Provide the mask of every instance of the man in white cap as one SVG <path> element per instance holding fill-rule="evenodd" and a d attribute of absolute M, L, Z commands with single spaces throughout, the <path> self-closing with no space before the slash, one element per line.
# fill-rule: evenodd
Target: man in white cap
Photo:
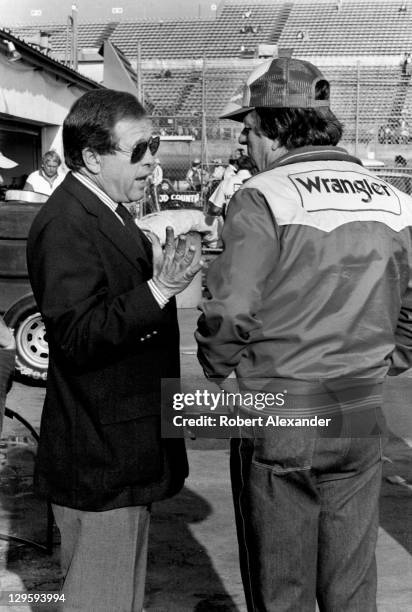
<path fill-rule="evenodd" d="M 155 158 L 154 163 L 154 167 L 151 175 L 148 180 L 149 182 L 151 195 L 154 203 L 155 210 L 159 210 L 158 191 L 163 180 L 163 171 L 160 160 L 159 158 Z"/>
<path fill-rule="evenodd" d="M 412 199 L 364 168 L 359 160 L 337 146 L 343 127 L 329 108 L 329 84 L 319 70 L 307 61 L 282 57 L 262 63 L 248 78 L 242 103 L 224 117 L 243 122 L 239 143 L 247 146 L 248 153 L 260 171 L 232 196 L 222 235 L 224 250 L 211 266 L 207 282 L 211 297 L 203 303 L 196 336 L 199 344 L 199 358 L 207 377 L 216 379 L 224 390 L 233 381 L 243 391 L 264 394 L 264 407 L 250 432 L 231 442 L 231 475 L 243 582 L 249 611 L 314 611 L 316 598 L 321 611 L 337 612 L 376 611 L 376 548 L 384 421 L 381 413 L 383 380 L 387 374 L 396 375 L 412 366 Z"/>
<path fill-rule="evenodd" d="M 190 188 L 195 191 L 200 191 L 201 189 L 202 180 L 201 159 L 195 158 L 192 163 L 186 175 L 186 180 L 189 184 Z"/>
<path fill-rule="evenodd" d="M 12 160 L 8 158 L 0 152 L 0 169 L 4 169 L 9 170 L 7 169 L 12 169 L 18 165 L 17 163 Z M 4 184 L 4 180 L 2 175 L 0 172 L 0 187 Z"/>

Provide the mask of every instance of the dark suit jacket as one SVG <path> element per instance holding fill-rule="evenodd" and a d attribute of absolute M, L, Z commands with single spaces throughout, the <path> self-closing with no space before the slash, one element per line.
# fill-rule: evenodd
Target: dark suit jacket
<path fill-rule="evenodd" d="M 48 377 L 35 479 L 37 491 L 59 505 L 92 511 L 147 503 L 172 495 L 180 489 L 187 474 L 187 463 L 183 440 L 163 440 L 160 435 L 160 379 L 179 377 L 179 337 L 175 300 L 171 300 L 164 309 L 160 309 L 145 281 L 152 277 L 151 245 L 140 230 L 137 239 L 130 234 L 110 209 L 74 177 L 70 173 L 44 205 L 32 225 L 28 240 L 28 268 L 33 291 L 45 323 L 50 354 Z"/>

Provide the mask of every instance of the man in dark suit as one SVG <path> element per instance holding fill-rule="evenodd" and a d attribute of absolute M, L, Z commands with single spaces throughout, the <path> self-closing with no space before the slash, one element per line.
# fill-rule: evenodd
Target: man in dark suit
<path fill-rule="evenodd" d="M 194 252 L 181 237 L 175 247 L 173 231 L 169 230 L 163 256 L 134 224 L 123 204 L 141 199 L 146 181 L 152 170 L 160 139 L 152 136 L 151 124 L 138 100 L 128 93 L 106 90 L 89 92 L 75 102 L 62 127 L 66 165 L 72 170 L 35 218 L 28 240 L 28 265 L 31 284 L 46 327 L 50 353 L 48 377 L 35 477 L 37 492 L 51 499 L 62 542 L 64 610 L 105 611 L 141 611 L 143 604 L 150 503 L 178 493 L 188 472 L 184 441 L 160 438 L 160 390 L 161 378 L 179 378 L 179 336 L 174 295 L 185 289 L 202 264 L 193 260 Z"/>

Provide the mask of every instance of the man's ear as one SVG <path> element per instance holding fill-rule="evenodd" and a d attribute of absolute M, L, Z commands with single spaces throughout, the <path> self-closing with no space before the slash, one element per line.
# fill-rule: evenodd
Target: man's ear
<path fill-rule="evenodd" d="M 280 144 L 278 139 L 276 138 L 277 139 L 273 140 L 271 147 L 272 150 L 278 150 L 280 148 Z"/>
<path fill-rule="evenodd" d="M 82 156 L 85 167 L 93 174 L 99 174 L 101 169 L 101 159 L 100 154 L 91 149 L 87 147 L 82 150 Z"/>

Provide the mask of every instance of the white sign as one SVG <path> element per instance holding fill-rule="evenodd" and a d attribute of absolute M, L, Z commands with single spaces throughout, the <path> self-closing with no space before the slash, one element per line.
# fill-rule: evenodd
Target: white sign
<path fill-rule="evenodd" d="M 313 212 L 329 210 L 354 211 L 361 211 L 370 210 L 386 212 L 398 215 L 402 212 L 399 198 L 388 183 L 377 177 L 357 172 L 328 169 L 289 174 L 289 178 L 292 182 L 300 195 L 302 206 L 307 212 Z"/>

